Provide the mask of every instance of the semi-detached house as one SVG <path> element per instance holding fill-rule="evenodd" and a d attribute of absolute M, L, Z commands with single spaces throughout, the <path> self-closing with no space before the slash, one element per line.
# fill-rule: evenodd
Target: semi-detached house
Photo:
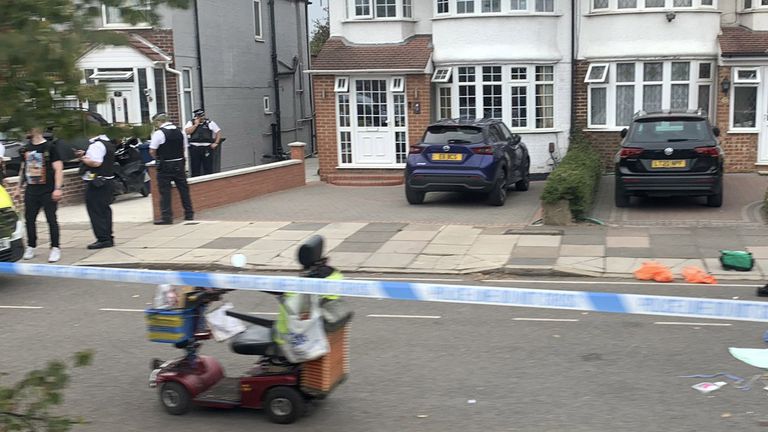
<path fill-rule="evenodd" d="M 418 142 L 427 123 L 444 118 L 499 118 L 528 144 L 532 161 L 531 173 L 546 173 L 566 151 L 571 127 L 584 131 L 610 164 L 620 140 L 620 134 L 639 110 L 702 110 L 721 130 L 729 171 L 753 171 L 768 163 L 768 85 L 768 0 L 330 0 L 331 37 L 312 67 L 321 179 L 338 184 L 395 184 L 400 182 L 409 145 Z"/>

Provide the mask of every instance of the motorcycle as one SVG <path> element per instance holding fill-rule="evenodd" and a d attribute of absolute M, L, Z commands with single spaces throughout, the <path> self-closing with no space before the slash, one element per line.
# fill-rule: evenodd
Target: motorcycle
<path fill-rule="evenodd" d="M 114 195 L 118 195 L 139 192 L 144 198 L 150 194 L 149 175 L 138 148 L 140 144 L 138 138 L 132 137 L 121 140 L 115 152 L 115 161 L 114 165 L 115 181 Z"/>

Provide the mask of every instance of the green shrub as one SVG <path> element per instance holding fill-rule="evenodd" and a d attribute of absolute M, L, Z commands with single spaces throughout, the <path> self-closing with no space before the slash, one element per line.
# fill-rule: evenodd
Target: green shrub
<path fill-rule="evenodd" d="M 541 199 L 544 203 L 553 204 L 561 200 L 567 200 L 573 217 L 577 219 L 584 217 L 592 206 L 603 169 L 601 157 L 592 147 L 590 143 L 580 133 L 576 133 L 571 136 L 569 148 L 567 154 L 556 168 L 548 177 Z"/>

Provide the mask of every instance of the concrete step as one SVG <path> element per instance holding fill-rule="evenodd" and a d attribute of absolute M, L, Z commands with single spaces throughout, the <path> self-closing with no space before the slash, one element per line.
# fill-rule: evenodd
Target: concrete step
<path fill-rule="evenodd" d="M 384 174 L 378 175 L 342 174 L 328 175 L 328 183 L 341 186 L 393 186 L 403 184 L 403 174 L 391 175 Z"/>

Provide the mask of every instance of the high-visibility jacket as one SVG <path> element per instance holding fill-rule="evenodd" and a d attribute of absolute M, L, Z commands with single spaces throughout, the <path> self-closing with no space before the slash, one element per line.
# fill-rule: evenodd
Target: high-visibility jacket
<path fill-rule="evenodd" d="M 289 311 L 285 304 L 287 300 L 297 297 L 299 293 L 287 292 L 282 294 L 279 303 L 278 319 L 275 324 L 275 332 L 273 332 L 273 341 L 279 345 L 285 344 L 285 340 L 282 339 L 281 335 L 289 333 L 288 322 L 288 315 L 292 312 L 296 313 L 299 311 Z M 339 270 L 334 270 L 331 274 L 323 279 L 336 280 L 343 280 L 343 275 Z M 321 299 L 334 300 L 341 298 L 337 295 L 321 295 Z"/>

